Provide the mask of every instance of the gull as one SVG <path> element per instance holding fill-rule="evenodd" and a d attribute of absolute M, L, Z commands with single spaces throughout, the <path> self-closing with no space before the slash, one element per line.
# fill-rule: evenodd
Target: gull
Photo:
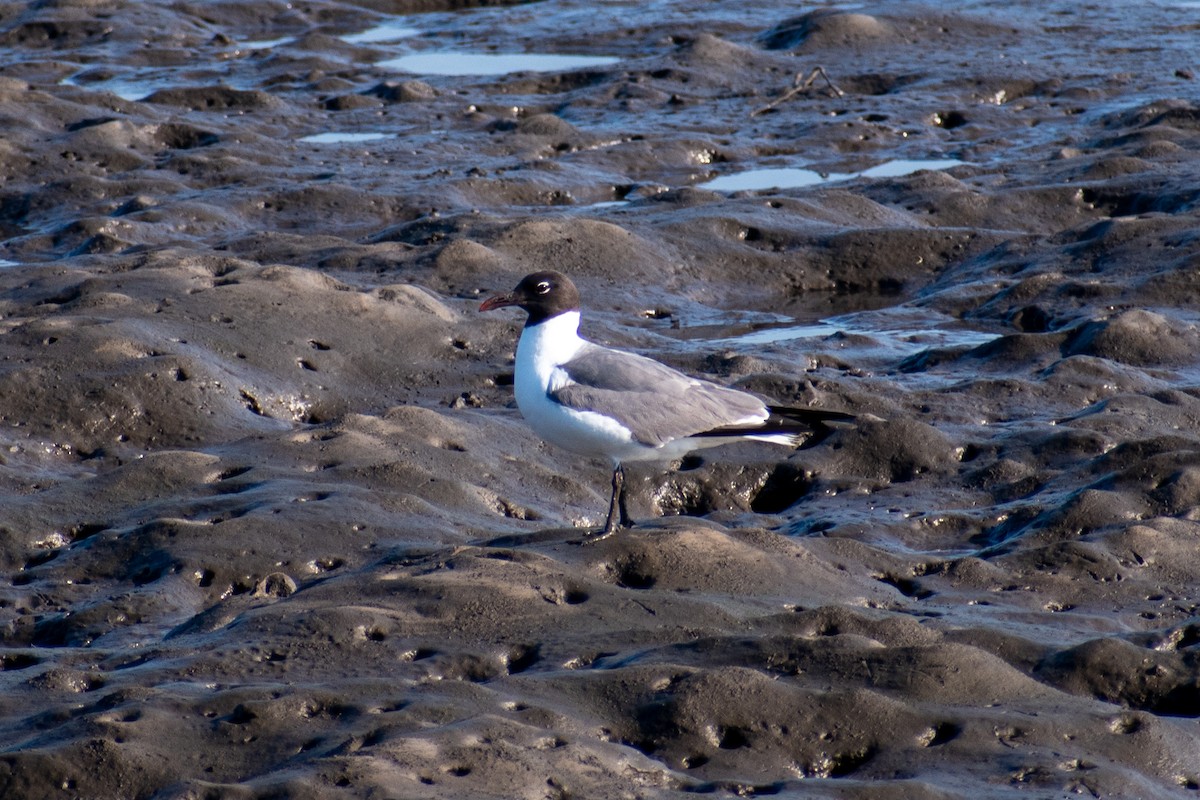
<path fill-rule="evenodd" d="M 633 524 L 626 509 L 624 463 L 675 460 L 695 450 L 746 439 L 795 447 L 824 439 L 833 430 L 828 423 L 854 420 L 851 414 L 817 409 L 770 406 L 755 395 L 698 379 L 644 356 L 599 345 L 579 337 L 580 295 L 572 280 L 557 271 L 538 271 L 523 278 L 513 291 L 487 298 L 478 309 L 482 312 L 510 306 L 520 307 L 528 316 L 516 349 L 514 387 L 517 406 L 532 429 L 545 440 L 564 449 L 613 463 L 612 492 L 606 523 L 597 539 Z"/>

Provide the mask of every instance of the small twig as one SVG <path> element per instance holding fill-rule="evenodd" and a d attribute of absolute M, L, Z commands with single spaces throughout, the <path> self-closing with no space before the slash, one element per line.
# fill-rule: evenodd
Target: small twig
<path fill-rule="evenodd" d="M 763 106 L 752 111 L 750 116 L 755 116 L 775 109 L 776 107 L 811 88 L 819 76 L 823 78 L 832 95 L 839 98 L 844 96 L 844 92 L 835 85 L 821 66 L 817 66 L 810 72 L 806 78 L 802 79 L 802 73 L 797 73 L 794 79 L 792 88 L 778 98 Z"/>

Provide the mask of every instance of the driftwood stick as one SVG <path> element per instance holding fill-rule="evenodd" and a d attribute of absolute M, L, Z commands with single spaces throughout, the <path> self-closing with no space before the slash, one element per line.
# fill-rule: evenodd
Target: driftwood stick
<path fill-rule="evenodd" d="M 761 107 L 752 111 L 750 116 L 755 116 L 773 110 L 781 104 L 810 89 L 818 77 L 823 78 L 832 95 L 839 98 L 844 96 L 844 92 L 833 83 L 822 66 L 816 66 L 806 77 L 802 78 L 803 73 L 797 73 L 793 81 L 792 87 L 781 96 Z"/>

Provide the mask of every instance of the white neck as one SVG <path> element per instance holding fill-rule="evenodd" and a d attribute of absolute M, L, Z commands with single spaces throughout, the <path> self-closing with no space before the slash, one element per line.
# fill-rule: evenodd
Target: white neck
<path fill-rule="evenodd" d="M 562 313 L 547 319 L 536 325 L 524 328 L 518 343 L 515 368 L 518 382 L 524 376 L 526 380 L 535 376 L 535 382 L 543 387 L 542 392 L 548 387 L 551 374 L 557 366 L 570 360 L 585 342 L 577 335 L 581 312 L 576 310 Z"/>

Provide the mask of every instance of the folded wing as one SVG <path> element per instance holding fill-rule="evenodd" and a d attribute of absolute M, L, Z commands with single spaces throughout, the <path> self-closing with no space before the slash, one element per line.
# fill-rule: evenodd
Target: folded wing
<path fill-rule="evenodd" d="M 720 429 L 755 426 L 768 419 L 769 413 L 764 403 L 752 395 L 693 378 L 648 358 L 589 344 L 561 368 L 563 380 L 548 394 L 554 401 L 576 410 L 597 412 L 613 418 L 629 429 L 635 441 L 658 448 L 671 441 Z"/>

